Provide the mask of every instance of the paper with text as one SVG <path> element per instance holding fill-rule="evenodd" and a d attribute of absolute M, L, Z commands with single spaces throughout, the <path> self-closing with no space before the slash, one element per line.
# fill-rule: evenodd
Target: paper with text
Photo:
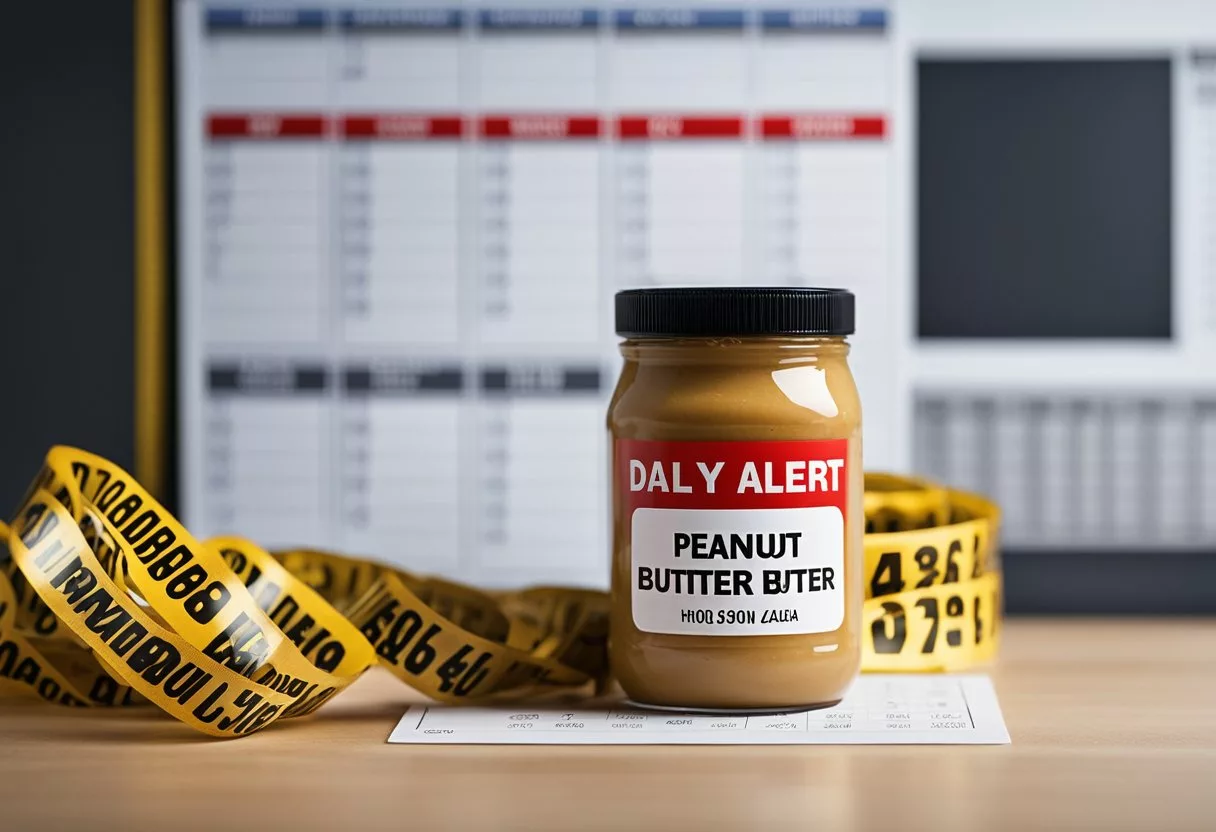
<path fill-rule="evenodd" d="M 840 704 L 832 708 L 763 715 L 713 715 L 645 710 L 623 704 L 593 708 L 524 706 L 463 708 L 432 705 L 410 707 L 389 737 L 389 743 L 422 744 L 629 744 L 633 745 L 724 744 L 1008 744 L 1010 740 L 992 682 L 987 676 L 868 674 L 860 677 Z"/>

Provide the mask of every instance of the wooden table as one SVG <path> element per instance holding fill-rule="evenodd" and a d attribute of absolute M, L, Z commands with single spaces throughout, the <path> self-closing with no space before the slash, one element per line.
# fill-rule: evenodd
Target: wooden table
<path fill-rule="evenodd" d="M 1216 829 L 1216 620 L 1144 621 L 1016 620 L 1009 622 L 995 681 L 1013 741 L 1011 747 L 581 747 L 389 746 L 383 741 L 413 696 L 404 686 L 377 670 L 307 721 L 278 726 L 241 741 L 213 742 L 146 710 L 98 714 L 9 699 L 0 704 L 0 829 L 195 829 L 253 830 L 346 829 L 736 829 L 1012 829 L 1093 828 L 1107 830 Z"/>

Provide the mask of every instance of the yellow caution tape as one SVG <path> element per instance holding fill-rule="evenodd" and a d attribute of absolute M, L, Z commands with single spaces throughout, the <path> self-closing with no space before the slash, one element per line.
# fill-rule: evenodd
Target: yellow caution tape
<path fill-rule="evenodd" d="M 273 722 L 310 714 L 377 663 L 432 699 L 452 703 L 532 697 L 554 692 L 603 690 L 610 683 L 607 650 L 609 596 L 603 592 L 557 586 L 489 593 L 441 579 L 418 576 L 366 560 L 315 551 L 269 552 L 238 536 L 198 541 L 125 471 L 97 455 L 60 445 L 51 450 L 10 525 L 0 524 L 0 689 L 18 689 L 59 705 L 121 706 L 150 703 L 201 732 L 221 737 L 245 736 Z M 1001 580 L 995 545 L 999 513 L 991 502 L 921 480 L 877 474 L 866 476 L 864 671 L 941 671 L 976 666 L 996 655 L 1001 611 Z"/>

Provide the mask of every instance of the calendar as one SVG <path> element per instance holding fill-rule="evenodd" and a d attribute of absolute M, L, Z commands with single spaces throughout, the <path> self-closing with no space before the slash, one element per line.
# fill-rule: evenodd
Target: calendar
<path fill-rule="evenodd" d="M 414 569 L 494 585 L 559 581 L 600 587 L 607 583 L 606 409 L 619 366 L 610 303 L 617 289 L 653 285 L 832 285 L 858 290 L 860 317 L 875 333 L 852 359 L 863 385 L 885 386 L 880 332 L 887 258 L 890 61 L 888 8 L 876 4 L 828 6 L 800 2 L 788 5 L 609 6 L 345 5 L 320 7 L 183 5 L 179 10 L 182 97 L 184 488 L 187 521 L 202 533 L 237 532 L 271 546 L 310 545 L 361 554 Z"/>

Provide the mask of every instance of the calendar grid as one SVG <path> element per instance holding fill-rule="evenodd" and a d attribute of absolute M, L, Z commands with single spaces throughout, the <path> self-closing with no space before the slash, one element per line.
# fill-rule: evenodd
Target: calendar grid
<path fill-rule="evenodd" d="M 204 152 L 197 172 L 208 220 L 202 269 L 195 342 L 185 346 L 207 379 L 234 373 L 241 383 L 198 390 L 209 462 L 187 520 L 202 534 L 252 533 L 267 546 L 303 545 L 347 551 L 492 586 L 533 581 L 607 585 L 604 414 L 618 362 L 610 326 L 612 294 L 621 287 L 663 284 L 829 283 L 881 295 L 885 256 L 889 41 L 885 4 L 823 6 L 801 0 L 787 7 L 579 5 L 327 5 L 316 7 L 187 4 L 201 49 L 201 96 L 194 106 Z M 258 384 L 262 366 L 320 369 L 319 388 Z M 856 372 L 881 387 L 889 367 L 878 352 L 855 361 Z M 290 435 L 292 453 L 267 455 Z"/>

